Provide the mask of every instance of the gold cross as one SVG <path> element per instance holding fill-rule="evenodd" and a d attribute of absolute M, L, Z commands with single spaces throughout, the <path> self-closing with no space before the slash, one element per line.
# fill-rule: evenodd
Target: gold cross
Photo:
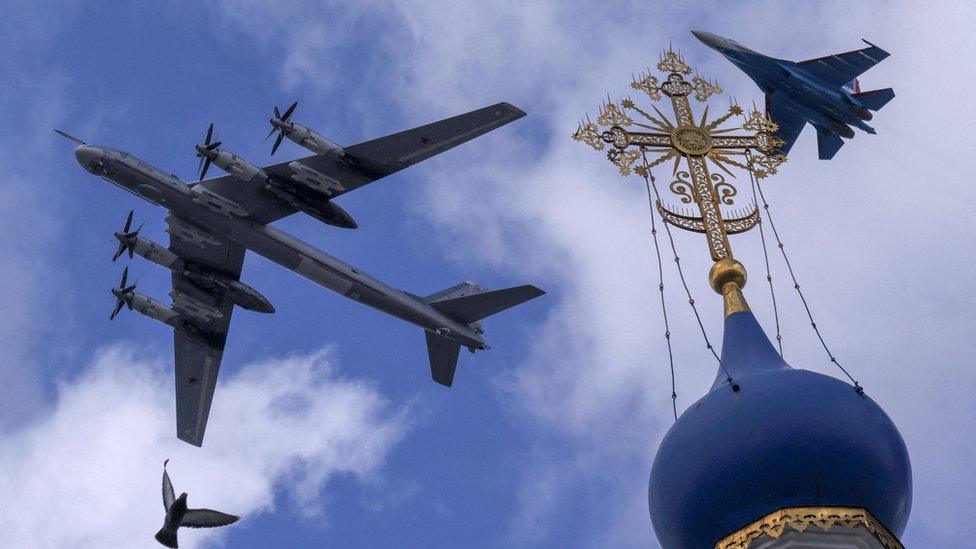
<path fill-rule="evenodd" d="M 713 261 L 733 258 L 727 235 L 748 230 L 760 221 L 755 205 L 747 215 L 724 219 L 719 204 L 731 205 L 737 192 L 734 186 L 726 181 L 722 173 L 709 171 L 707 160 L 734 179 L 730 166 L 745 169 L 758 178 L 774 174 L 786 157 L 774 152 L 783 143 L 772 135 L 778 128 L 766 115 L 754 109 L 742 125 L 724 129 L 719 127 L 732 117 L 743 114 L 742 109 L 733 103 L 725 115 L 708 122 L 708 106 L 696 125 L 689 98 L 692 93 L 699 103 L 722 91 L 718 86 L 697 75 L 689 82 L 683 78 L 693 72 L 678 53 L 668 49 L 656 67 L 668 75 L 663 83 L 647 72 L 633 80 L 631 87 L 645 93 L 655 102 L 666 96 L 670 98 L 674 114 L 673 123 L 654 105 L 655 116 L 641 109 L 629 98 L 617 104 L 608 101 L 602 106 L 596 123 L 583 122 L 573 137 L 599 150 L 611 144 L 608 157 L 620 170 L 622 175 L 633 173 L 648 178 L 650 168 L 671 159 L 675 160 L 672 172 L 676 179 L 668 186 L 685 204 L 696 203 L 700 216 L 687 215 L 671 211 L 658 201 L 657 206 L 666 222 L 680 228 L 705 234 Z M 739 129 L 753 132 L 748 135 L 726 135 Z M 636 122 L 630 112 L 640 115 L 646 122 Z M 745 157 L 745 163 L 732 159 L 733 155 Z M 659 155 L 652 161 L 648 161 L 648 153 Z M 683 160 L 688 171 L 679 171 Z M 636 126 L 650 131 L 627 129 Z M 753 158 L 752 151 L 763 153 Z M 641 165 L 632 167 L 640 159 Z"/>

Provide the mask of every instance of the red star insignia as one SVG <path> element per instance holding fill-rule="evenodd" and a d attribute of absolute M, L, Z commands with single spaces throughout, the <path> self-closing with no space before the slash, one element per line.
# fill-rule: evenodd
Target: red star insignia
<path fill-rule="evenodd" d="M 420 138 L 420 143 L 422 144 L 426 144 L 430 142 L 430 139 L 426 136 L 424 136 Z"/>
<path fill-rule="evenodd" d="M 192 377 L 188 378 L 187 382 L 190 384 L 197 384 L 198 380 L 198 378 L 194 376 L 195 377 Z"/>

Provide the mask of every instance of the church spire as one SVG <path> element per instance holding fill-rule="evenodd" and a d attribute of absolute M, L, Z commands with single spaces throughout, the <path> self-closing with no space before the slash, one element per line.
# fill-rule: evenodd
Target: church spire
<path fill-rule="evenodd" d="M 681 55 L 669 47 L 656 66 L 664 75 L 662 81 L 649 71 L 634 77 L 631 87 L 656 102 L 668 98 L 673 116 L 669 118 L 656 105 L 646 110 L 631 99 L 604 102 L 595 123 L 586 118 L 572 137 L 605 153 L 622 175 L 640 175 L 656 198 L 652 208 L 669 226 L 704 234 L 713 265 L 709 273 L 710 286 L 723 297 L 725 330 L 718 374 L 710 391 L 681 415 L 662 440 L 651 471 L 648 498 L 653 527 L 662 547 L 713 547 L 717 549 L 773 548 L 808 544 L 839 549 L 849 547 L 901 548 L 896 536 L 903 532 L 911 506 L 911 467 L 904 441 L 884 411 L 858 387 L 828 376 L 791 367 L 774 348 L 754 316 L 742 293 L 748 279 L 744 265 L 734 258 L 728 236 L 750 230 L 761 222 L 757 204 L 733 210 L 738 191 L 724 176 L 735 177 L 733 170 L 744 171 L 757 180 L 775 174 L 786 158 L 778 152 L 777 124 L 755 108 L 747 115 L 733 102 L 722 116 L 710 120 L 707 105 L 699 119 L 692 110 L 690 97 L 701 103 L 722 92 L 716 83 L 695 74 Z M 661 164 L 670 165 L 673 179 L 667 186 L 682 206 L 668 206 L 658 194 L 652 170 Z M 728 121 L 741 116 L 738 126 Z"/>

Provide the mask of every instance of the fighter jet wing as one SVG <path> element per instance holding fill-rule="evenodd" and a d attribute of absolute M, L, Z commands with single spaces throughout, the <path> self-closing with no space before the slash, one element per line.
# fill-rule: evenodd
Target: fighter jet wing
<path fill-rule="evenodd" d="M 781 101 L 777 101 L 773 96 L 766 94 L 766 110 L 767 114 L 780 128 L 773 134 L 784 142 L 778 150 L 783 154 L 787 154 L 795 142 L 807 121 L 797 112 L 790 108 L 788 103 Z"/>
<path fill-rule="evenodd" d="M 319 199 L 332 199 L 450 149 L 524 116 L 525 112 L 507 103 L 503 102 L 426 125 L 376 139 L 345 147 L 346 157 L 342 159 L 332 156 L 313 155 L 263 167 L 267 173 L 300 189 L 304 181 L 313 180 L 329 190 L 319 194 Z M 297 211 L 254 182 L 245 182 L 229 175 L 202 181 L 201 185 L 233 201 L 247 211 L 252 218 L 264 223 L 270 223 Z"/>
<path fill-rule="evenodd" d="M 190 319 L 203 333 L 199 334 L 184 330 L 174 330 L 175 377 L 178 438 L 196 446 L 201 446 L 203 440 L 234 304 L 202 289 L 181 274 L 174 272 L 172 276 L 173 289 L 170 294 L 173 299 L 173 308 Z M 240 275 L 246 250 L 239 245 L 171 215 L 167 219 L 170 236 L 170 250 L 186 260 L 222 273 L 236 280 Z"/>
<path fill-rule="evenodd" d="M 827 83 L 838 86 L 847 84 L 872 67 L 889 56 L 889 53 L 865 40 L 863 41 L 870 47 L 861 49 L 798 62 L 797 64 L 817 78 Z"/>

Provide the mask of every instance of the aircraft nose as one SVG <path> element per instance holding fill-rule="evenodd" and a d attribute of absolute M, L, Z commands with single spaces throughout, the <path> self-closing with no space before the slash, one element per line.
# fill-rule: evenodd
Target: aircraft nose
<path fill-rule="evenodd" d="M 696 30 L 692 30 L 691 33 L 702 42 L 709 46 L 709 47 L 716 48 L 720 45 L 722 41 L 721 37 L 709 32 Z"/>
<path fill-rule="evenodd" d="M 79 164 L 86 170 L 91 172 L 96 170 L 101 161 L 102 154 L 98 148 L 85 145 L 80 145 L 75 149 L 74 154 Z"/>

